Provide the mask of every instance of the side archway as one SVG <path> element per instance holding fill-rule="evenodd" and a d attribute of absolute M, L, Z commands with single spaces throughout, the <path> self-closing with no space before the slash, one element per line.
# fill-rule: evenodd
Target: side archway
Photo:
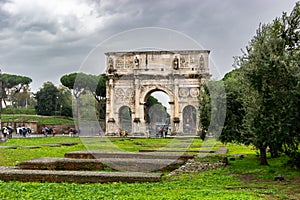
<path fill-rule="evenodd" d="M 128 132 L 129 133 L 133 132 L 132 131 L 132 114 L 131 109 L 127 106 L 122 106 L 119 110 L 119 125 L 120 129 Z"/>
<path fill-rule="evenodd" d="M 191 105 L 187 105 L 189 106 L 185 106 L 183 110 L 183 133 L 186 134 L 196 134 L 197 130 L 197 111 L 195 107 Z"/>

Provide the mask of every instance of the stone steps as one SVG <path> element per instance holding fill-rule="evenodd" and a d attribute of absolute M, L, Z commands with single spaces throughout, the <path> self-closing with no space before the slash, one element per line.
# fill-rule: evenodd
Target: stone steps
<path fill-rule="evenodd" d="M 157 182 L 161 181 L 162 173 L 154 173 L 132 172 L 106 172 L 84 171 L 68 171 L 46 170 L 28 170 L 20 169 L 13 167 L 0 167 L 0 180 L 7 181 L 33 182 L 54 182 L 61 183 L 59 182 L 80 183 L 97 183 L 120 182 L 125 182 L 129 183 L 138 182 Z"/>
<path fill-rule="evenodd" d="M 145 159 L 123 158 L 110 158 L 88 159 L 62 158 L 49 158 L 45 157 L 47 158 L 42 158 L 34 159 L 26 161 L 19 163 L 18 167 L 21 169 L 42 170 L 107 170 L 130 171 L 138 172 L 159 171 L 171 171 L 176 169 L 185 163 L 183 160 L 158 159 Z"/>
<path fill-rule="evenodd" d="M 156 182 L 161 181 L 162 173 L 150 173 L 150 171 L 170 171 L 175 169 L 184 164 L 187 160 L 195 157 L 195 155 L 187 154 L 159 153 L 151 152 L 153 153 L 113 152 L 89 151 L 77 151 L 75 152 L 66 153 L 64 158 L 42 158 L 30 160 L 22 162 L 16 167 L 0 167 L 0 180 L 7 181 L 38 182 L 58 182 L 81 183 L 97 183 L 120 182 L 126 182 L 130 183 L 135 182 Z M 83 171 L 86 170 L 108 170 L 118 170 L 113 172 L 97 171 Z"/>
<path fill-rule="evenodd" d="M 157 153 L 153 152 L 149 153 L 133 152 L 112 152 L 92 151 L 73 151 L 75 152 L 71 152 L 64 154 L 65 158 L 87 159 L 111 158 L 123 158 L 144 159 L 162 159 L 181 160 L 186 161 L 195 157 L 195 155 L 187 154 L 173 154 Z"/>

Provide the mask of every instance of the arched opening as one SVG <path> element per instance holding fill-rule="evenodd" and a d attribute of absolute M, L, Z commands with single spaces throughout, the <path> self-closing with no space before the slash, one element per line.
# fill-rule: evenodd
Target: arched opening
<path fill-rule="evenodd" d="M 127 106 L 122 106 L 119 110 L 119 121 L 120 127 L 122 131 L 127 131 L 129 133 L 133 132 L 132 131 L 132 118 L 131 109 Z"/>
<path fill-rule="evenodd" d="M 152 91 L 146 96 L 145 103 L 146 101 L 145 108 L 145 112 L 146 130 L 149 132 L 150 136 L 163 137 L 167 135 L 169 131 L 170 123 L 170 107 L 169 103 L 170 99 L 168 95 L 165 92 L 161 91 Z"/>
<path fill-rule="evenodd" d="M 197 128 L 196 124 L 197 120 L 197 112 L 194 106 L 188 105 L 189 106 L 185 106 L 183 110 L 183 133 L 186 134 L 196 134 Z"/>

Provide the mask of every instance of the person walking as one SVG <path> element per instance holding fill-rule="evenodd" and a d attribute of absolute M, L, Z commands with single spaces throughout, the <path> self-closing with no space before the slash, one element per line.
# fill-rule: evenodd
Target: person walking
<path fill-rule="evenodd" d="M 7 127 L 3 127 L 2 132 L 3 136 L 6 141 L 7 138 L 8 131 Z"/>
<path fill-rule="evenodd" d="M 98 131 L 99 136 L 102 137 L 103 135 L 103 130 L 100 128 Z"/>
<path fill-rule="evenodd" d="M 53 138 L 56 134 L 56 130 L 57 129 L 53 128 L 52 132 Z"/>
<path fill-rule="evenodd" d="M 22 130 L 23 137 L 26 137 L 27 131 L 27 130 L 24 126 Z"/>

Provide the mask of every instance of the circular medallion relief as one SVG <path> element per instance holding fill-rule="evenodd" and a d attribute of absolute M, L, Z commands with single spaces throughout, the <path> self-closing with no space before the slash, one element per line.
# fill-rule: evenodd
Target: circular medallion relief
<path fill-rule="evenodd" d="M 126 97 L 130 98 L 133 94 L 133 89 L 127 89 L 126 92 Z"/>
<path fill-rule="evenodd" d="M 197 88 L 191 88 L 190 91 L 191 96 L 193 97 L 197 97 L 199 94 L 199 89 Z"/>
<path fill-rule="evenodd" d="M 186 88 L 180 88 L 179 91 L 179 96 L 182 97 L 187 97 L 189 94 L 189 90 Z"/>
<path fill-rule="evenodd" d="M 116 90 L 116 95 L 120 97 L 123 96 L 124 96 L 125 93 L 123 89 L 119 88 Z"/>

